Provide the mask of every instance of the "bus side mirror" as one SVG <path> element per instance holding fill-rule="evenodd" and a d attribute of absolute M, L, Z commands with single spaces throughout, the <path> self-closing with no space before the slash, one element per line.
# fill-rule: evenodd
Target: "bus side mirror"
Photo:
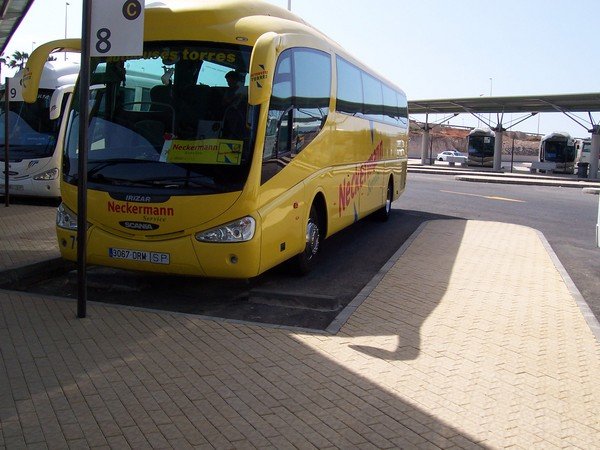
<path fill-rule="evenodd" d="M 28 103 L 34 103 L 37 98 L 39 84 L 44 66 L 50 54 L 54 52 L 66 51 L 77 52 L 81 51 L 81 39 L 62 39 L 49 42 L 41 45 L 35 49 L 29 57 L 25 66 L 22 80 L 23 92 L 22 90 L 23 100 Z"/>
<path fill-rule="evenodd" d="M 72 93 L 74 89 L 74 85 L 64 85 L 66 86 L 61 86 L 55 89 L 50 100 L 49 115 L 50 120 L 54 120 L 59 118 L 62 113 L 62 106 L 64 97 L 69 93 Z"/>
<path fill-rule="evenodd" d="M 280 36 L 273 32 L 268 32 L 259 37 L 254 47 L 251 58 L 250 65 L 250 81 L 248 93 L 248 101 L 250 105 L 259 105 L 266 102 L 270 99 L 274 73 L 278 52 L 278 48 L 280 44 Z"/>

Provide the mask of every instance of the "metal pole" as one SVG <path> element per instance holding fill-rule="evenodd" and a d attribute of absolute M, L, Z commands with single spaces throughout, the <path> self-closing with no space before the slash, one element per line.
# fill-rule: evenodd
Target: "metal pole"
<path fill-rule="evenodd" d="M 5 138 L 4 140 L 5 150 L 4 161 L 5 159 L 4 168 L 4 183 L 5 207 L 9 207 L 10 204 L 9 191 L 9 126 L 9 79 L 7 76 L 5 79 L 5 108 L 4 121 Z"/>
<path fill-rule="evenodd" d="M 490 97 L 492 97 L 492 88 L 493 80 L 490 76 L 489 81 L 490 79 Z M 488 116 L 488 122 L 491 123 L 491 112 Z"/>
<path fill-rule="evenodd" d="M 421 164 L 423 165 L 427 164 L 426 159 L 427 161 L 427 157 L 429 142 L 429 136 L 430 138 L 429 132 L 430 128 L 428 122 L 428 114 L 426 114 L 425 123 L 423 129 L 422 141 L 421 146 Z"/>
<path fill-rule="evenodd" d="M 510 172 L 513 173 L 514 159 L 514 145 L 515 139 L 513 135 L 512 141 L 511 158 L 511 168 Z"/>
<path fill-rule="evenodd" d="M 590 152 L 589 179 L 598 179 L 599 160 L 600 150 L 600 125 L 594 125 L 591 131 L 592 133 L 592 140 Z"/>
<path fill-rule="evenodd" d="M 65 2 L 65 23 L 64 36 L 65 40 L 67 37 L 67 22 L 68 24 L 67 18 L 67 14 L 68 6 L 71 5 L 67 2 Z M 64 59 L 66 62 L 67 58 L 67 53 L 65 50 L 64 55 Z"/>
<path fill-rule="evenodd" d="M 495 143 L 494 150 L 493 171 L 500 171 L 502 168 L 502 159 L 503 137 L 503 133 L 504 129 L 502 127 L 502 123 L 500 122 L 495 130 Z"/>
<path fill-rule="evenodd" d="M 88 144 L 89 139 L 88 132 L 88 118 L 90 75 L 90 34 L 91 22 L 92 0 L 83 0 L 82 35 L 81 61 L 79 85 L 80 89 L 79 108 L 80 115 L 79 132 L 78 175 L 77 242 L 78 276 L 78 291 L 77 318 L 86 318 L 87 286 L 86 267 L 87 233 L 87 174 Z"/>

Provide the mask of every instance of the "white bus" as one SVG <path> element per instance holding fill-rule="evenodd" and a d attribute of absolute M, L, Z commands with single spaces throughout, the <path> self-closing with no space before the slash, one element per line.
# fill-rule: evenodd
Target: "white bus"
<path fill-rule="evenodd" d="M 591 151 L 591 139 L 576 139 L 575 142 L 577 158 L 578 162 L 585 163 L 591 163 L 590 157 Z"/>
<path fill-rule="evenodd" d="M 575 161 L 576 157 L 575 142 L 573 138 L 566 132 L 554 132 L 543 137 L 540 143 L 539 152 L 539 162 L 554 162 L 556 166 L 555 172 L 574 173 Z"/>
<path fill-rule="evenodd" d="M 62 119 L 63 112 L 68 110 L 75 82 L 79 72 L 79 63 L 50 61 L 45 63 L 40 82 L 40 87 L 35 103 L 27 103 L 19 98 L 20 87 L 23 71 L 19 71 L 9 82 L 9 111 L 8 118 L 9 140 L 9 191 L 12 195 L 48 197 L 60 197 L 60 168 L 62 144 L 67 121 Z M 2 99 L 0 107 L 0 166 L 3 172 L 5 165 L 5 113 L 4 86 L 1 93 Z M 3 173 L 0 182 L 0 195 L 5 193 L 5 178 Z"/>
<path fill-rule="evenodd" d="M 472 166 L 493 167 L 494 152 L 495 144 L 495 134 L 489 129 L 474 128 L 469 134 L 467 138 L 467 147 L 468 165 Z"/>

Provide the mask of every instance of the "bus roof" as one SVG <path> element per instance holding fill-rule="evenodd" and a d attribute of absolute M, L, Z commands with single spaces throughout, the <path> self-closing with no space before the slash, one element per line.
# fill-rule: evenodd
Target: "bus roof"
<path fill-rule="evenodd" d="M 163 0 L 161 1 L 150 1 L 145 7 L 146 20 L 150 20 L 149 24 L 153 26 L 153 19 L 156 15 L 162 19 L 167 16 L 185 17 L 185 22 L 195 26 L 187 28 L 178 26 L 177 32 L 191 32 L 195 36 L 200 30 L 195 25 L 203 24 L 207 25 L 214 24 L 228 24 L 233 27 L 239 20 L 255 16 L 278 18 L 297 23 L 308 25 L 303 19 L 287 10 L 262 0 L 204 0 L 200 2 L 196 0 Z M 160 31 L 165 31 L 168 35 L 173 35 L 173 30 L 168 27 L 158 27 Z M 267 31 L 275 31 L 266 29 L 262 31 L 259 35 Z M 150 31 L 146 25 L 146 32 Z"/>
<path fill-rule="evenodd" d="M 271 31 L 278 32 L 307 31 L 312 33 L 319 32 L 309 25 L 298 16 L 284 9 L 261 0 L 205 0 L 201 2 L 194 0 L 163 0 L 146 4 L 145 15 L 145 40 L 149 41 L 166 39 L 171 40 L 212 40 L 215 36 L 221 41 L 239 44 L 254 45 L 257 39 L 266 32 Z"/>
<path fill-rule="evenodd" d="M 362 63 L 345 51 L 342 47 L 298 16 L 287 10 L 262 0 L 149 0 L 145 7 L 144 34 L 144 42 L 178 41 L 205 42 L 217 41 L 230 44 L 254 46 L 260 37 L 269 32 L 280 34 L 295 34 L 315 36 L 323 41 L 323 49 L 336 53 L 367 72 L 371 73 L 400 92 L 405 93 L 397 85 Z M 70 39 L 53 41 L 42 45 L 32 53 L 27 65 L 30 69 L 27 82 L 24 86 L 23 94 L 26 101 L 34 101 L 37 90 L 36 79 L 41 63 L 39 59 L 54 51 L 80 51 L 81 39 Z M 39 49 L 40 56 L 36 58 L 36 53 Z"/>
<path fill-rule="evenodd" d="M 541 140 L 542 141 L 551 140 L 568 140 L 572 139 L 569 133 L 565 132 L 554 132 L 544 136 Z"/>
<path fill-rule="evenodd" d="M 80 64 L 77 62 L 47 61 L 44 66 L 40 81 L 39 88 L 44 89 L 55 89 L 61 86 L 71 84 L 75 84 L 80 68 Z M 21 69 L 15 74 L 14 79 L 19 80 L 22 78 L 24 69 Z"/>
<path fill-rule="evenodd" d="M 471 130 L 469 134 L 471 136 L 495 136 L 495 134 L 488 128 L 476 128 L 472 130 Z"/>
<path fill-rule="evenodd" d="M 319 37 L 333 51 L 364 70 L 373 74 L 390 85 L 403 92 L 396 84 L 390 81 L 349 54 L 337 43 L 298 16 L 287 10 L 262 0 L 202 0 L 162 0 L 154 1 L 150 0 L 145 7 L 144 41 L 148 42 L 164 40 L 178 41 L 207 41 L 216 40 L 233 44 L 254 46 L 257 40 L 266 32 L 307 34 Z"/>

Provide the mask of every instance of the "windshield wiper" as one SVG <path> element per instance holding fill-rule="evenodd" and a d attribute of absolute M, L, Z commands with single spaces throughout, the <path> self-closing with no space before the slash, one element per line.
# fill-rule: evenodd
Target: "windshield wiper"
<path fill-rule="evenodd" d="M 181 188 L 194 187 L 202 187 L 217 192 L 222 192 L 225 190 L 220 186 L 216 185 L 212 180 L 209 182 L 201 180 L 209 179 L 203 175 L 187 175 L 189 176 L 163 177 L 157 177 L 144 179 L 135 181 L 146 182 L 154 186 L 169 187 L 177 187 Z"/>
<path fill-rule="evenodd" d="M 113 185 L 130 186 L 141 185 L 146 186 L 150 184 L 146 183 L 138 183 L 132 180 L 120 178 L 110 177 L 100 174 L 92 174 L 88 176 L 88 181 L 104 183 Z M 76 177 L 74 181 L 78 181 Z"/>
<path fill-rule="evenodd" d="M 155 163 L 159 161 L 140 159 L 128 158 L 126 159 L 112 159 L 97 161 L 88 161 L 88 164 L 96 163 L 97 165 L 91 169 L 88 170 L 88 177 L 93 176 L 105 168 L 110 166 L 114 166 L 120 164 Z"/>

